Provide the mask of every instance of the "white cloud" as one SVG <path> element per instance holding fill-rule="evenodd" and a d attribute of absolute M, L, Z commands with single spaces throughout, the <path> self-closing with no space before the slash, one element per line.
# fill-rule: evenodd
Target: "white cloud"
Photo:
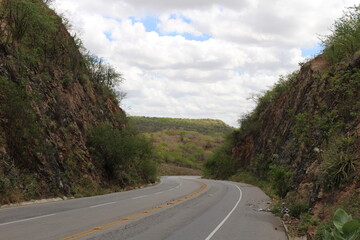
<path fill-rule="evenodd" d="M 73 24 L 75 31 L 80 32 L 86 47 L 95 54 L 104 58 L 122 72 L 127 81 L 121 86 L 128 94 L 128 98 L 122 103 L 129 114 L 137 115 L 204 118 L 219 118 L 232 125 L 236 125 L 239 116 L 251 110 L 255 103 L 246 99 L 253 93 L 264 91 L 274 84 L 279 74 L 286 74 L 298 68 L 298 62 L 304 61 L 301 49 L 310 48 L 319 43 L 318 34 L 326 34 L 336 18 L 340 17 L 345 6 L 351 6 L 357 2 L 353 0 L 334 1 L 322 0 L 305 0 L 301 1 L 289 0 L 224 0 L 220 1 L 210 0 L 152 0 L 124 0 L 84 1 L 58 0 L 55 6 L 58 11 L 66 14 Z"/>
<path fill-rule="evenodd" d="M 160 17 L 160 23 L 158 26 L 160 32 L 165 33 L 178 33 L 182 34 L 185 33 L 189 33 L 196 36 L 200 36 L 203 34 L 202 33 L 194 28 L 194 26 L 189 23 L 185 21 L 181 17 L 179 18 L 171 18 L 171 15 L 164 15 Z"/>

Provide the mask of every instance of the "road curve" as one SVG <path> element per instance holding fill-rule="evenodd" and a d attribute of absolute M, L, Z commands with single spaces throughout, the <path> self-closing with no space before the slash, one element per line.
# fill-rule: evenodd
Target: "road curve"
<path fill-rule="evenodd" d="M 40 240 L 68 240 L 83 239 L 106 240 L 110 239 L 149 240 L 158 240 L 162 239 L 171 240 L 218 240 L 253 239 L 260 240 L 264 239 L 285 240 L 286 238 L 280 219 L 276 218 L 272 214 L 261 210 L 267 208 L 270 200 L 261 190 L 250 185 L 232 182 L 198 179 L 194 177 L 162 177 L 161 184 L 141 189 L 92 197 L 49 203 L 1 209 L 0 214 L 0 240 L 21 240 L 25 239 Z"/>

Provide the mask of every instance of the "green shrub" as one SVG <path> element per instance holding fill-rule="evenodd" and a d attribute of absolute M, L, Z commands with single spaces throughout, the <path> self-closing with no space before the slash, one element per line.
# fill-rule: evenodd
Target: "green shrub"
<path fill-rule="evenodd" d="M 2 27 L 7 27 L 10 31 L 11 37 L 16 41 L 22 40 L 25 37 L 32 38 L 36 41 L 46 41 L 46 39 L 43 39 L 44 34 L 49 33 L 55 32 L 56 28 L 55 22 L 53 21 L 54 17 L 47 13 L 45 8 L 41 6 L 40 1 L 32 0 L 34 1 L 18 0 L 4 0 L 3 7 L 6 12 L 3 17 L 6 21 L 7 25 Z"/>
<path fill-rule="evenodd" d="M 294 116 L 294 122 L 295 122 L 293 131 L 294 135 L 298 142 L 302 143 L 306 143 L 306 144 L 310 143 L 312 127 L 313 116 L 309 113 L 307 112 L 303 112 L 305 113 L 300 113 Z"/>
<path fill-rule="evenodd" d="M 259 120 L 261 115 L 269 105 L 274 103 L 276 101 L 287 91 L 298 75 L 299 71 L 296 71 L 286 76 L 279 76 L 279 79 L 270 90 L 267 91 L 262 94 L 257 94 L 250 97 L 256 102 L 256 106 L 254 110 L 248 113 L 243 115 L 238 121 L 240 128 L 240 132 L 243 136 L 258 129 L 260 126 Z"/>
<path fill-rule="evenodd" d="M 275 165 L 271 165 L 270 168 L 269 174 L 271 182 L 272 187 L 275 192 L 279 197 L 284 198 L 289 190 L 290 188 L 293 172 L 288 170 L 284 167 Z"/>
<path fill-rule="evenodd" d="M 218 150 L 216 150 L 214 154 L 210 157 L 206 161 L 204 165 L 204 175 L 210 177 L 217 179 L 226 179 L 233 175 L 235 171 L 234 165 L 232 160 L 228 153 L 222 149 Z"/>
<path fill-rule="evenodd" d="M 231 149 L 232 143 L 234 136 L 235 135 L 231 134 L 226 137 L 225 142 L 220 148 L 216 149 L 212 155 L 207 158 L 204 164 L 203 174 L 207 177 L 209 177 L 219 179 L 226 179 L 236 173 L 236 170 L 231 155 Z"/>
<path fill-rule="evenodd" d="M 298 225 L 297 226 L 297 230 L 303 235 L 305 235 L 306 234 L 309 227 L 313 225 L 317 225 L 319 224 L 318 221 L 313 219 L 310 213 L 307 213 L 305 212 L 300 215 L 300 221 Z"/>
<path fill-rule="evenodd" d="M 258 183 L 260 179 L 252 174 L 250 172 L 243 169 L 241 169 L 234 175 L 230 178 L 231 181 L 242 182 L 254 185 L 258 185 Z"/>
<path fill-rule="evenodd" d="M 266 162 L 265 155 L 263 154 L 257 154 L 253 162 L 249 167 L 250 171 L 259 177 L 264 178 L 264 179 L 267 177 L 269 169 L 269 164 L 267 160 Z"/>
<path fill-rule="evenodd" d="M 357 164 L 358 164 L 356 160 L 351 154 L 351 149 L 353 148 L 354 140 L 348 137 L 337 136 L 332 138 L 327 149 L 323 154 L 323 162 L 321 168 L 321 176 L 320 174 L 321 181 L 325 188 L 329 190 L 341 187 L 345 183 L 351 181 L 355 175 Z"/>
<path fill-rule="evenodd" d="M 283 206 L 281 202 L 279 201 L 277 201 L 271 205 L 270 211 L 275 215 L 279 217 L 281 217 L 283 215 L 283 211 L 282 210 Z"/>
<path fill-rule="evenodd" d="M 58 17 L 49 9 L 43 5 L 42 1 L 38 0 L 34 0 L 30 1 L 26 0 L 4 0 L 2 4 L 2 12 L 0 21 L 2 22 L 1 27 L 3 31 L 8 33 L 1 36 L 1 41 L 6 44 L 22 43 L 27 46 L 27 52 L 31 57 L 47 55 L 54 49 L 54 40 L 56 40 L 56 33 L 59 26 Z"/>
<path fill-rule="evenodd" d="M 31 174 L 27 174 L 23 175 L 22 179 L 24 187 L 24 196 L 25 200 L 29 200 L 38 198 L 40 190 L 41 190 L 35 175 Z"/>
<path fill-rule="evenodd" d="M 356 189 L 353 191 L 348 195 L 341 199 L 339 206 L 343 209 L 348 213 L 354 215 L 352 216 L 360 215 L 360 200 L 359 202 L 360 196 L 360 189 Z"/>
<path fill-rule="evenodd" d="M 333 62 L 338 62 L 344 58 L 349 57 L 358 50 L 360 49 L 360 5 L 351 7 L 346 11 L 343 16 L 334 23 L 331 35 L 325 36 L 322 41 L 324 48 L 324 52 L 328 59 Z"/>
<path fill-rule="evenodd" d="M 259 177 L 259 175 L 255 173 L 255 174 L 247 169 L 244 168 L 237 171 L 229 180 L 237 182 L 241 182 L 253 185 L 258 187 L 262 189 L 266 194 L 272 198 L 276 198 L 276 194 L 275 196 L 273 189 L 271 187 L 270 183 L 261 177 Z"/>
<path fill-rule="evenodd" d="M 5 196 L 6 196 L 9 190 L 9 187 L 7 183 L 8 182 L 5 177 L 1 172 L 0 174 L 0 195 Z M 1 201 L 1 197 L 0 199 Z"/>
<path fill-rule="evenodd" d="M 123 81 L 124 79 L 122 76 L 122 74 L 117 72 L 116 69 L 109 64 L 104 62 L 103 59 L 100 58 L 88 52 L 84 53 L 85 64 L 90 74 L 90 77 L 92 81 L 102 86 L 106 86 L 111 89 Z"/>
<path fill-rule="evenodd" d="M 8 119 L 8 123 L 5 129 L 6 136 L 8 141 L 7 143 L 10 149 L 10 154 L 22 164 L 26 164 L 28 157 L 28 149 L 37 148 L 40 144 L 42 138 L 43 140 L 43 134 L 40 123 L 31 106 L 31 102 L 32 96 L 29 96 L 22 85 L 13 82 L 4 78 L 0 77 L 0 110 L 2 117 Z M 28 167 L 32 167 L 29 164 Z"/>
<path fill-rule="evenodd" d="M 353 219 L 351 215 L 347 214 L 343 209 L 339 208 L 335 212 L 333 217 L 332 224 L 330 229 L 322 229 L 322 233 L 316 235 L 321 235 L 323 240 L 356 240 L 360 239 L 360 218 L 357 218 Z"/>
<path fill-rule="evenodd" d="M 113 127 L 110 123 L 103 123 L 96 127 L 93 127 L 89 134 L 88 141 L 93 158 L 104 168 L 109 178 L 113 180 L 117 180 L 124 184 L 137 184 L 141 181 L 146 182 L 152 182 L 156 180 L 156 164 L 152 145 L 149 140 L 142 136 L 135 133 L 133 129 L 128 125 L 126 129 L 121 130 Z"/>
<path fill-rule="evenodd" d="M 325 232 L 327 231 L 331 231 L 332 226 L 333 226 L 332 222 L 322 222 L 318 227 L 314 237 L 315 239 L 316 240 L 324 240 L 325 238 Z"/>
<path fill-rule="evenodd" d="M 307 201 L 301 200 L 293 201 L 288 201 L 288 207 L 290 211 L 289 214 L 294 217 L 299 218 L 300 218 L 302 214 L 308 213 L 309 209 L 309 204 Z"/>

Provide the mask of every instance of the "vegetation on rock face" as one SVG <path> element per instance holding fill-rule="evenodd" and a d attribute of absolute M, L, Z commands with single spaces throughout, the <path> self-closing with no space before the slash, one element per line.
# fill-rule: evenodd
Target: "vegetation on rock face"
<path fill-rule="evenodd" d="M 113 67 L 87 52 L 78 38 L 71 36 L 66 28 L 67 20 L 56 15 L 46 4 L 51 1 L 29 0 L 2 0 L 0 4 L 0 172 L 0 204 L 37 198 L 72 194 L 76 196 L 90 195 L 117 188 L 119 184 L 123 187 L 133 186 L 141 183 L 154 182 L 156 178 L 156 170 L 151 143 L 134 132 L 128 125 L 125 114 L 118 105 L 125 93 L 115 91 L 114 87 L 124 79 Z"/>
<path fill-rule="evenodd" d="M 227 178 L 233 175 L 235 172 L 234 164 L 231 158 L 231 153 L 230 151 L 232 143 L 231 135 L 230 135 L 226 137 L 224 142 L 222 146 L 214 151 L 214 153 L 206 159 L 204 166 L 203 172 L 204 176 L 214 178 L 216 179 Z"/>
<path fill-rule="evenodd" d="M 223 146 L 220 154 L 209 159 L 205 164 L 205 174 L 210 177 L 221 178 L 228 178 L 256 183 L 270 190 L 271 194 L 275 194 L 281 198 L 285 198 L 285 203 L 292 196 L 296 196 L 291 202 L 302 202 L 309 208 L 318 209 L 320 202 L 326 202 L 331 206 L 340 204 L 340 197 L 359 188 L 360 162 L 359 153 L 360 137 L 359 132 L 360 114 L 360 5 L 348 10 L 343 17 L 334 24 L 333 33 L 323 39 L 324 53 L 306 63 L 301 63 L 301 69 L 285 77 L 280 77 L 279 82 L 275 84 L 273 88 L 261 95 L 253 96 L 258 104 L 253 111 L 245 115 L 239 120 L 240 128 L 234 131 L 230 136 L 230 143 Z M 300 218 L 305 212 L 298 211 L 295 217 Z M 318 210 L 314 211 L 315 218 L 322 215 Z M 321 221 L 327 220 L 328 215 L 323 215 Z M 232 171 L 223 171 L 219 168 L 226 169 L 232 169 Z M 355 216 L 360 216 L 358 207 Z M 293 207 L 288 203 L 289 208 Z"/>
<path fill-rule="evenodd" d="M 332 34 L 323 38 L 324 52 L 328 59 L 329 60 L 335 63 L 347 58 L 351 58 L 356 51 L 360 49 L 360 41 L 359 43 L 360 35 L 360 6 L 353 6 L 355 7 L 350 7 L 348 11 L 339 19 L 333 24 Z"/>
<path fill-rule="evenodd" d="M 123 130 L 116 128 L 111 124 L 107 122 L 92 128 L 90 131 L 88 143 L 96 165 L 105 169 L 106 176 L 113 181 L 120 181 L 123 187 L 130 185 L 134 185 L 146 182 L 155 182 L 157 176 L 156 161 L 153 147 L 148 139 L 136 133 L 129 125 Z"/>

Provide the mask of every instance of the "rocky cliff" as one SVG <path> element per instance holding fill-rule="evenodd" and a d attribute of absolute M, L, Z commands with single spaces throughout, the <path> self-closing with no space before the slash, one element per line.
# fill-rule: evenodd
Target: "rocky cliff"
<path fill-rule="evenodd" d="M 300 218 L 301 213 L 310 213 L 318 221 L 328 220 L 333 210 L 331 206 L 342 207 L 355 216 L 360 216 L 360 58 L 360 41 L 359 37 L 360 27 L 360 7 L 355 7 L 342 18 L 335 23 L 333 33 L 324 40 L 324 53 L 305 63 L 300 63 L 301 69 L 287 76 L 282 76 L 272 89 L 261 95 L 255 96 L 257 106 L 253 111 L 243 116 L 239 121 L 241 127 L 228 137 L 227 144 L 220 149 L 215 158 L 211 158 L 205 165 L 205 172 L 208 176 L 218 178 L 228 178 L 235 175 L 234 179 L 241 181 L 251 180 L 253 184 L 270 185 L 272 190 L 290 209 L 290 215 Z M 306 229 L 310 233 L 309 240 L 315 235 L 309 226 L 313 223 L 309 219 Z"/>
<path fill-rule="evenodd" d="M 360 164 L 360 54 L 356 53 L 352 56 L 351 60 L 332 65 L 321 55 L 303 65 L 300 71 L 290 76 L 287 80 L 286 86 L 277 85 L 279 91 L 268 92 L 264 97 L 259 99 L 260 104 L 253 114 L 245 117 L 240 121 L 247 127 L 235 132 L 231 150 L 232 160 L 236 169 L 249 171 L 256 176 L 272 183 L 273 189 L 291 205 L 303 205 L 303 211 L 312 213 L 319 221 L 329 220 L 333 210 L 331 206 L 342 207 L 356 216 L 360 216 L 360 172 L 359 168 Z M 310 234 L 308 239 L 312 239 L 314 232 L 309 228 Z"/>
<path fill-rule="evenodd" d="M 62 18 L 58 16 L 41 1 L 35 0 L 5 0 L 0 2 L 0 204 L 42 197 L 65 195 L 89 195 L 109 188 L 116 187 L 118 183 L 108 176 L 105 165 L 95 159 L 94 155 L 96 152 L 89 143 L 89 136 L 92 128 L 106 122 L 111 128 L 121 131 L 126 127 L 126 115 L 118 105 L 117 95 L 114 86 L 116 80 L 121 80 L 121 75 L 115 73 L 113 68 L 105 64 L 99 59 L 84 52 L 80 41 L 69 34 Z M 122 180 L 120 186 L 124 187 L 133 184 Z"/>
<path fill-rule="evenodd" d="M 268 93 L 270 100 L 260 99 L 265 106 L 260 106 L 262 109 L 254 119 L 243 118 L 241 123 L 255 125 L 247 132 L 241 130 L 235 133 L 232 154 L 233 160 L 237 168 L 253 166 L 256 173 L 265 174 L 267 168 L 271 165 L 285 166 L 288 170 L 293 172 L 292 182 L 287 191 L 295 191 L 298 198 L 303 198 L 313 203 L 327 196 L 324 192 L 327 188 L 336 191 L 344 190 L 344 186 L 360 187 L 358 176 L 358 166 L 360 151 L 360 55 L 356 53 L 350 62 L 334 65 L 330 65 L 323 55 L 319 56 L 303 65 L 300 71 L 290 76 L 286 83 L 285 89 L 280 91 L 276 97 L 276 92 Z M 340 170 L 344 167 L 343 172 L 338 173 L 329 169 L 331 164 L 335 164 L 338 157 Z"/>

